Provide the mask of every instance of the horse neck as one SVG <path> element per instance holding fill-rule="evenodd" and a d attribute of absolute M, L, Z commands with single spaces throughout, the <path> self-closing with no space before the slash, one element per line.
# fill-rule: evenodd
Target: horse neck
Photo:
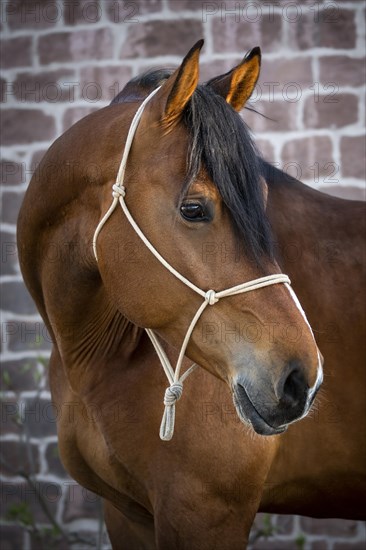
<path fill-rule="evenodd" d="M 365 203 L 361 201 L 346 200 L 331 196 L 312 188 L 298 180 L 288 175 L 261 159 L 260 163 L 262 174 L 268 186 L 268 196 L 267 213 L 277 239 L 284 245 L 286 239 L 291 241 L 298 240 L 310 246 L 322 239 L 341 243 L 343 247 L 348 238 L 351 246 L 357 247 L 362 240 L 363 226 L 365 222 Z"/>
<path fill-rule="evenodd" d="M 341 274 L 342 279 L 357 281 L 362 285 L 362 275 L 363 236 L 365 232 L 365 203 L 336 198 L 318 191 L 287 175 L 263 161 L 262 172 L 268 186 L 267 214 L 273 229 L 277 260 L 283 272 L 289 274 L 306 312 L 314 310 L 313 298 L 315 294 L 324 298 L 327 294 L 334 308 L 340 312 L 347 306 L 344 293 L 340 293 L 336 288 L 335 273 Z"/>
<path fill-rule="evenodd" d="M 33 177 L 28 189 L 19 219 L 18 232 L 22 270 L 29 289 L 48 328 L 66 368 L 70 384 L 76 391 L 88 375 L 88 384 L 96 383 L 95 379 L 103 370 L 102 365 L 117 356 L 121 358 L 121 369 L 138 347 L 142 331 L 125 318 L 106 293 L 92 251 L 92 237 L 100 215 L 100 204 L 103 194 L 101 185 L 112 180 L 118 168 L 124 136 L 128 128 L 121 115 L 115 122 L 116 114 L 101 110 L 86 118 L 57 140 L 45 156 Z M 96 127 L 100 129 L 98 143 L 89 127 Z M 104 180 L 100 183 L 97 169 L 102 166 Z M 117 114 L 122 113 L 123 107 L 116 106 Z M 121 143 L 114 143 L 119 131 Z"/>

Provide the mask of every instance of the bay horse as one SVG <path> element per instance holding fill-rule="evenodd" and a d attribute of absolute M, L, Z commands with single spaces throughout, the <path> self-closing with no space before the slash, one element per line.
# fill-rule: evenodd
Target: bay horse
<path fill-rule="evenodd" d="M 23 277 L 54 340 L 50 363 L 50 386 L 57 414 L 60 455 L 67 470 L 80 484 L 103 497 L 107 529 L 114 549 L 244 549 L 256 511 L 360 519 L 365 517 L 365 401 L 363 280 L 363 203 L 332 198 L 310 188 L 262 161 L 239 113 L 254 89 L 260 70 L 260 48 L 254 48 L 237 67 L 201 86 L 198 81 L 200 41 L 190 50 L 176 72 L 156 71 L 131 81 L 111 104 L 78 122 L 51 146 L 32 178 L 18 219 L 18 246 Z M 322 359 L 317 346 L 325 359 L 325 375 L 315 409 L 307 416 L 322 381 Z M 309 320 L 289 284 L 288 274 Z M 165 405 L 164 422 L 159 439 L 159 425 Z M 200 366 L 190 372 L 191 361 Z"/>

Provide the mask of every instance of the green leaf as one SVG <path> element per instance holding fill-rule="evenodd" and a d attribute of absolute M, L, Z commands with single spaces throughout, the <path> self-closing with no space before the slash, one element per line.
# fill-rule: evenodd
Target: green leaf
<path fill-rule="evenodd" d="M 305 534 L 301 533 L 296 537 L 295 542 L 296 546 L 301 550 L 303 550 L 305 546 L 306 540 Z"/>
<path fill-rule="evenodd" d="M 32 513 L 27 504 L 23 502 L 11 505 L 8 509 L 5 518 L 11 521 L 16 521 L 27 527 L 34 525 L 34 521 Z"/>
<path fill-rule="evenodd" d="M 11 380 L 9 372 L 6 370 L 4 370 L 2 374 L 4 384 L 8 386 L 12 385 L 11 384 Z"/>

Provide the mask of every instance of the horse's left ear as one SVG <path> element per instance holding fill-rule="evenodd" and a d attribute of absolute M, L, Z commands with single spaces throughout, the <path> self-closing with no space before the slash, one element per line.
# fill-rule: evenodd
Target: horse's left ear
<path fill-rule="evenodd" d="M 163 85 L 157 94 L 153 101 L 163 105 L 163 110 L 161 113 L 161 120 L 165 128 L 170 128 L 178 121 L 184 109 L 194 92 L 198 84 L 199 76 L 199 54 L 204 42 L 203 40 L 199 40 L 191 49 L 184 58 L 180 66 L 168 79 Z"/>
<path fill-rule="evenodd" d="M 226 100 L 236 111 L 240 111 L 244 106 L 246 102 L 252 94 L 260 73 L 261 57 L 261 52 L 259 47 L 255 47 L 246 55 L 242 62 L 227 73 L 218 77 L 211 79 L 207 84 Z"/>

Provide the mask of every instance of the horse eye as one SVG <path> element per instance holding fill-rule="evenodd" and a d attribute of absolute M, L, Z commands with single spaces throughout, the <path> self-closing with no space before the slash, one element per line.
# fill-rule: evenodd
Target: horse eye
<path fill-rule="evenodd" d="M 180 212 L 183 218 L 189 221 L 208 221 L 209 217 L 206 212 L 202 204 L 198 203 L 192 203 L 188 202 L 182 204 L 180 208 Z"/>

